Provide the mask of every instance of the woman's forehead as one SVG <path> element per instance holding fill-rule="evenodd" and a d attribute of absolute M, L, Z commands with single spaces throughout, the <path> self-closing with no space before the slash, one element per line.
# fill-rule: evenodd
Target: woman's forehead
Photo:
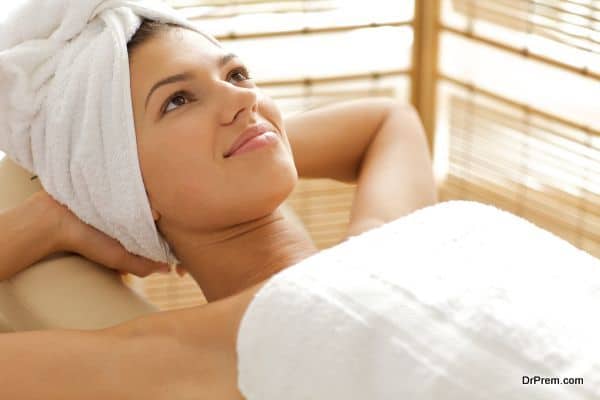
<path fill-rule="evenodd" d="M 215 58 L 224 51 L 223 48 L 218 46 L 203 35 L 197 32 L 182 28 L 172 28 L 159 33 L 138 48 L 134 53 L 131 62 L 134 64 L 144 64 L 150 61 L 154 63 L 167 64 L 175 58 L 201 57 L 202 59 Z"/>
<path fill-rule="evenodd" d="M 145 82 L 158 80 L 177 73 L 182 73 L 184 69 L 210 67 L 217 65 L 220 59 L 225 55 L 226 51 L 223 47 L 218 47 L 203 35 L 199 33 L 185 29 L 177 28 L 158 34 L 138 48 L 130 61 L 131 75 L 134 86 L 146 86 Z"/>

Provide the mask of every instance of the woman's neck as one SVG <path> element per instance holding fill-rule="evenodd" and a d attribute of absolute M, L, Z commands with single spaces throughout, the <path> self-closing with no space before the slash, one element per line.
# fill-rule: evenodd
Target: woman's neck
<path fill-rule="evenodd" d="M 172 232 L 170 238 L 174 243 L 175 251 L 183 266 L 197 282 L 209 303 L 232 295 L 265 281 L 280 271 L 301 261 L 319 251 L 306 231 L 279 208 L 272 213 L 264 217 L 231 228 L 208 240 L 204 237 L 199 238 L 191 234 L 182 235 Z"/>

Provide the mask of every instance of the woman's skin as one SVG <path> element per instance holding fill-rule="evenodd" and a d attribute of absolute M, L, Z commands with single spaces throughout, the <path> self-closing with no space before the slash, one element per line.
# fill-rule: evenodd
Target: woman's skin
<path fill-rule="evenodd" d="M 356 235 L 438 201 L 425 135 L 415 109 L 390 99 L 362 99 L 306 112 L 283 121 L 277 107 L 255 84 L 231 72 L 242 65 L 238 59 L 220 69 L 216 60 L 228 53 L 196 33 L 179 28 L 157 36 L 136 49 L 130 61 L 132 97 L 140 163 L 155 220 L 187 270 L 196 279 L 209 301 L 209 305 L 158 313 L 98 331 L 61 330 L 0 335 L 0 397 L 26 399 L 138 399 L 243 399 L 237 388 L 237 363 L 236 342 L 240 321 L 253 296 L 273 274 L 318 252 L 309 237 L 279 210 L 299 178 L 329 178 L 357 184 L 346 237 Z M 277 144 L 230 158 L 222 157 L 239 134 L 251 123 L 268 121 L 281 135 Z M 193 79 L 163 86 L 154 93 L 145 110 L 145 98 L 155 82 L 191 69 Z M 160 107 L 178 90 L 187 90 L 190 95 L 172 100 L 167 114 L 160 117 Z"/>

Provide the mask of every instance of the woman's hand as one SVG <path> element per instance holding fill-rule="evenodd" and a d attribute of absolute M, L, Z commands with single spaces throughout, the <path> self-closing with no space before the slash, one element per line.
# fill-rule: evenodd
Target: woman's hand
<path fill-rule="evenodd" d="M 59 203 L 46 192 L 42 190 L 37 192 L 31 197 L 31 201 L 37 202 L 39 206 L 46 210 L 56 233 L 53 252 L 65 251 L 77 253 L 97 263 L 119 271 L 123 274 L 130 273 L 140 277 L 144 277 L 155 272 L 170 272 L 169 264 L 156 262 L 140 256 L 135 255 L 126 250 L 118 241 L 82 221 L 65 206 Z M 178 265 L 177 272 L 182 276 L 183 270 Z"/>
<path fill-rule="evenodd" d="M 169 273 L 170 269 L 169 264 L 156 262 L 129 252 L 116 240 L 81 220 L 66 207 L 55 200 L 46 192 L 42 190 L 33 195 L 38 197 L 37 201 L 47 203 L 47 208 L 55 210 L 56 241 L 55 246 L 55 251 L 67 251 L 77 253 L 93 261 L 112 269 L 118 270 L 122 274 L 131 273 L 142 278 L 156 272 Z"/>

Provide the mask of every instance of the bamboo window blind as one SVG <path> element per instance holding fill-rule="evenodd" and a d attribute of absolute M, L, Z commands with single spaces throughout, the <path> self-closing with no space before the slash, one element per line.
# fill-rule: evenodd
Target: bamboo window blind
<path fill-rule="evenodd" d="M 452 199 L 469 199 L 491 204 L 525 218 L 595 256 L 600 256 L 600 1 L 532 0 L 440 0 L 439 61 L 437 74 L 436 139 L 435 175 L 439 178 L 440 202 Z"/>
<path fill-rule="evenodd" d="M 385 0 L 372 0 L 366 7 L 363 1 L 346 0 L 342 1 L 322 0 L 290 1 L 249 0 L 241 1 L 196 1 L 172 0 L 167 2 L 214 36 L 227 48 L 240 56 L 261 89 L 275 101 L 284 117 L 332 103 L 364 97 L 393 97 L 409 101 L 410 77 L 413 32 L 412 28 L 414 8 L 413 1 L 392 2 Z M 324 179 L 301 179 L 286 203 L 302 221 L 319 249 L 324 249 L 340 241 L 347 228 L 355 185 Z M 204 304 L 206 300 L 192 278 L 155 274 L 142 279 L 128 275 L 126 282 L 160 308 L 165 310 Z"/>

